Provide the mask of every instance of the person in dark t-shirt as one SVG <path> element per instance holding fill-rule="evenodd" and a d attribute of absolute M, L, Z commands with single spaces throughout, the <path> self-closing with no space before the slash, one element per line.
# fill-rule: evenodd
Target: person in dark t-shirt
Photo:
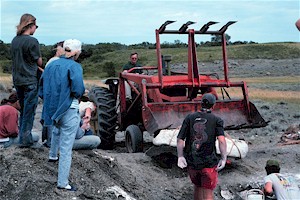
<path fill-rule="evenodd" d="M 124 70 L 128 70 L 135 67 L 142 67 L 142 65 L 138 63 L 138 53 L 134 52 L 135 53 L 131 53 L 130 56 L 130 61 L 129 61 L 121 68 Z M 132 71 L 134 72 L 132 73 L 138 73 L 140 74 L 144 72 L 140 69 L 136 69 Z"/>
<path fill-rule="evenodd" d="M 122 67 L 123 71 L 125 70 L 129 70 L 135 67 L 142 67 L 142 65 L 138 63 L 138 53 L 135 52 L 130 54 L 130 61 L 129 61 Z M 131 92 L 131 88 L 129 84 L 125 81 L 125 89 L 126 99 L 130 99 L 131 101 L 132 97 Z M 143 70 L 141 69 L 135 69 L 131 72 L 133 73 L 137 73 L 142 74 L 143 72 Z M 134 82 L 130 81 L 132 84 L 136 84 Z"/>
<path fill-rule="evenodd" d="M 13 39 L 11 44 L 12 66 L 12 71 L 13 83 L 17 93 L 21 107 L 20 112 L 20 118 L 19 143 L 20 147 L 31 147 L 34 143 L 31 132 L 32 130 L 35 113 L 36 108 L 38 103 L 38 89 L 39 73 L 38 69 L 42 66 L 42 61 L 40 49 L 38 40 L 32 36 L 35 32 L 38 27 L 36 23 L 36 18 L 30 14 L 24 14 L 21 18 L 18 26 L 17 27 L 17 35 Z"/>
<path fill-rule="evenodd" d="M 194 199 L 213 199 L 213 190 L 217 184 L 218 171 L 224 168 L 227 160 L 226 143 L 224 135 L 223 120 L 210 112 L 216 101 L 216 99 L 214 95 L 210 93 L 203 94 L 201 106 L 202 108 L 200 112 L 195 112 L 187 115 L 183 122 L 177 138 L 178 166 L 182 168 L 188 167 L 188 172 L 191 180 L 194 185 Z M 216 149 L 215 145 L 216 139 L 218 139 L 221 155 L 221 160 L 218 160 L 216 153 Z"/>

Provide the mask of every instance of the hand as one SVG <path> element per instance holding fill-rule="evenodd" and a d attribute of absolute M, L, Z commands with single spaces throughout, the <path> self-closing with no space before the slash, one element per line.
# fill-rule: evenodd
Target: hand
<path fill-rule="evenodd" d="M 182 169 L 186 167 L 187 167 L 187 163 L 185 158 L 182 156 L 180 157 L 178 157 L 178 164 L 177 162 L 178 167 L 180 167 Z"/>
<path fill-rule="evenodd" d="M 88 123 L 83 123 L 81 127 L 84 131 L 91 129 L 90 128 L 90 124 Z"/>
<path fill-rule="evenodd" d="M 83 118 L 83 122 L 86 123 L 90 122 L 91 116 L 87 115 L 86 114 Z"/>
<path fill-rule="evenodd" d="M 225 166 L 226 164 L 226 160 L 228 159 L 224 158 L 220 160 L 217 166 L 217 171 L 218 171 L 222 170 Z"/>
<path fill-rule="evenodd" d="M 44 69 L 42 67 L 38 66 L 38 70 L 41 70 L 39 71 L 44 72 Z"/>

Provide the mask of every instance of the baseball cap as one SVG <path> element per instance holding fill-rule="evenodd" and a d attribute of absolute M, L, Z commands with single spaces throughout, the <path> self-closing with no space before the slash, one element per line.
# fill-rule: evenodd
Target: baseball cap
<path fill-rule="evenodd" d="M 64 41 L 63 46 L 63 47 L 65 50 L 70 52 L 71 51 L 81 51 L 81 48 L 82 44 L 79 40 L 75 39 L 68 39 Z"/>
<path fill-rule="evenodd" d="M 208 109 L 212 107 L 216 102 L 216 98 L 213 94 L 209 93 L 207 93 L 203 95 L 202 98 L 202 102 L 201 104 L 203 108 L 208 108 Z"/>
<path fill-rule="evenodd" d="M 272 166 L 279 167 L 279 162 L 276 160 L 268 160 L 266 163 L 266 167 L 271 167 Z"/>

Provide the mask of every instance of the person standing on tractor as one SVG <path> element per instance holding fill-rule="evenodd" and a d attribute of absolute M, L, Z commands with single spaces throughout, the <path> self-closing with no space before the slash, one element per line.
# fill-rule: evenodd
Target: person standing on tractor
<path fill-rule="evenodd" d="M 122 71 L 131 69 L 133 68 L 136 67 L 141 67 L 143 66 L 138 63 L 138 53 L 135 52 L 130 54 L 130 61 L 129 61 L 124 65 L 122 69 L 124 70 Z M 130 86 L 126 81 L 125 83 L 125 87 L 126 99 L 131 100 L 132 98 L 131 94 L 131 90 Z M 131 72 L 133 73 L 137 73 L 142 74 L 143 72 L 144 71 L 140 69 L 136 69 Z"/>
<path fill-rule="evenodd" d="M 20 22 L 17 28 L 17 35 L 13 39 L 11 45 L 12 65 L 12 69 L 13 83 L 17 93 L 21 107 L 20 112 L 20 118 L 19 143 L 20 147 L 30 147 L 34 144 L 31 131 L 32 131 L 35 113 L 38 102 L 38 92 L 39 70 L 42 65 L 42 60 L 41 53 L 38 40 L 32 36 L 35 32 L 38 27 L 36 24 L 36 18 L 30 14 L 25 14 L 20 18 Z"/>
<path fill-rule="evenodd" d="M 217 184 L 218 171 L 224 168 L 227 160 L 226 143 L 224 133 L 223 120 L 211 113 L 211 111 L 216 101 L 215 95 L 209 93 L 203 94 L 201 106 L 202 106 L 201 112 L 195 112 L 187 115 L 183 122 L 177 138 L 178 167 L 183 168 L 187 167 L 190 178 L 194 186 L 194 200 L 213 199 L 213 191 Z M 218 160 L 216 153 L 216 149 L 215 144 L 216 138 L 218 139 L 221 156 L 221 160 Z"/>
<path fill-rule="evenodd" d="M 276 199 L 279 200 L 294 200 L 299 199 L 300 195 L 300 191 L 299 187 L 298 187 L 294 177 L 290 175 L 289 176 L 281 174 L 280 171 L 280 165 L 278 161 L 276 160 L 267 160 L 265 168 L 267 175 L 264 179 L 265 184 L 264 187 L 264 191 L 267 196 L 272 196 L 274 192 L 275 193 Z"/>
<path fill-rule="evenodd" d="M 138 61 L 138 53 L 136 52 L 132 53 L 130 55 L 130 61 L 127 62 L 123 67 L 123 71 L 126 70 L 128 70 L 135 67 L 141 67 L 143 66 L 139 64 Z M 138 73 L 140 74 L 144 72 L 140 69 L 136 69 L 132 71 L 134 72 L 132 73 Z"/>
<path fill-rule="evenodd" d="M 72 149 L 76 134 L 80 123 L 79 108 L 79 100 L 85 91 L 83 79 L 83 70 L 80 64 L 76 62 L 81 52 L 82 43 L 78 40 L 74 39 L 64 40 L 63 46 L 65 53 L 59 59 L 54 61 L 49 64 L 42 75 L 40 82 L 39 95 L 44 101 L 42 114 L 42 118 L 45 126 L 55 126 L 56 132 L 52 131 L 51 145 L 49 154 L 49 158 L 53 160 L 59 161 L 58 168 L 58 175 L 57 188 L 70 191 L 76 191 L 77 189 L 73 186 L 69 184 L 69 176 L 72 158 Z M 58 156 L 58 149 L 59 151 L 59 159 Z"/>

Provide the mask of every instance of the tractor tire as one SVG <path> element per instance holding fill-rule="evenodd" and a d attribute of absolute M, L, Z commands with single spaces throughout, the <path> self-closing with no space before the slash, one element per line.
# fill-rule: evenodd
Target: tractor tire
<path fill-rule="evenodd" d="M 99 148 L 104 149 L 113 149 L 114 144 L 115 140 L 115 136 L 116 132 L 115 131 L 117 124 L 117 117 L 116 110 L 115 105 L 116 107 L 116 102 L 114 98 L 112 93 L 106 88 L 97 87 L 93 87 L 90 91 L 89 95 L 89 99 L 95 103 L 96 107 L 97 126 L 97 130 L 95 130 L 96 134 L 100 137 L 101 141 Z"/>
<path fill-rule="evenodd" d="M 127 127 L 125 131 L 125 144 L 128 152 L 131 153 L 142 152 L 143 150 L 143 134 L 138 126 L 134 125 L 131 125 Z"/>

